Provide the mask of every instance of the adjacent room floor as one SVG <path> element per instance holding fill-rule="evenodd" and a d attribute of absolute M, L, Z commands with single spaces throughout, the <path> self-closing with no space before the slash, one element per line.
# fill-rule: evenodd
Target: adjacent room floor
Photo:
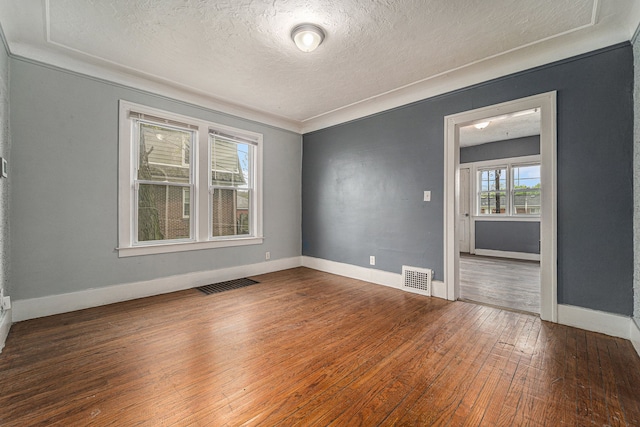
<path fill-rule="evenodd" d="M 462 299 L 536 314 L 540 314 L 540 263 L 536 261 L 530 261 L 460 254 L 460 295 Z"/>
<path fill-rule="evenodd" d="M 14 324 L 0 358 L 0 424 L 7 426 L 46 425 L 74 426 L 97 425 L 202 426 L 273 425 L 335 426 L 418 425 L 485 426 L 640 425 L 640 360 L 629 341 L 541 321 L 539 317 L 482 305 L 431 298 L 304 268 L 300 268 L 254 277 L 261 283 L 208 296 L 194 289 Z"/>

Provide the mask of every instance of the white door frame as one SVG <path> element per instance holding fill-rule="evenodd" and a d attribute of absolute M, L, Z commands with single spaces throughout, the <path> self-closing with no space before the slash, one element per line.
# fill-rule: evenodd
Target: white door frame
<path fill-rule="evenodd" d="M 465 253 L 472 253 L 471 238 L 471 211 L 472 207 L 471 198 L 471 168 L 467 167 L 461 168 L 458 170 L 462 171 L 466 170 L 467 178 L 467 183 L 466 194 L 461 194 L 462 198 L 466 200 L 467 207 L 466 218 L 459 218 L 459 221 L 466 225 L 465 229 L 466 233 L 460 233 L 465 234 L 463 239 L 458 238 L 461 243 L 466 239 L 467 250 L 465 252 L 463 248 L 458 248 Z M 461 185 L 464 180 L 461 179 Z M 464 175 L 463 172 L 459 176 Z M 461 207 L 465 205 L 460 204 Z M 462 190 L 462 185 L 460 187 Z"/>
<path fill-rule="evenodd" d="M 447 116 L 444 119 L 445 132 L 444 137 L 444 277 L 448 300 L 457 300 L 459 296 L 459 250 L 457 230 L 458 224 L 459 170 L 459 128 L 487 118 L 539 107 L 541 114 L 540 139 L 542 195 L 541 222 L 541 307 L 540 316 L 542 320 L 557 322 L 557 152 L 556 91 L 545 93 Z"/>

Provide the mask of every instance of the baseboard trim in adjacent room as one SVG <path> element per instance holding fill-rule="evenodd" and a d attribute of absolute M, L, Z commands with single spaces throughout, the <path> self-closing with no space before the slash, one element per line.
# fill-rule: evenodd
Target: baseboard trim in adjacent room
<path fill-rule="evenodd" d="M 3 311 L 0 315 L 0 354 L 5 345 L 6 340 L 8 336 L 12 322 L 12 309 Z"/>
<path fill-rule="evenodd" d="M 475 255 L 515 259 L 535 261 L 540 261 L 540 254 L 529 253 L 515 252 L 495 250 L 483 249 L 475 249 Z"/>
<path fill-rule="evenodd" d="M 381 270 L 363 267 L 322 259 L 306 256 L 302 256 L 302 266 L 329 273 L 390 287 L 398 289 L 402 289 L 402 275 L 398 273 L 394 273 Z M 446 287 L 444 282 L 436 281 L 432 281 L 431 295 L 435 297 L 446 299 Z"/>
<path fill-rule="evenodd" d="M 13 317 L 14 322 L 52 315 L 145 297 L 178 291 L 214 283 L 283 270 L 302 266 L 301 257 L 292 257 L 253 264 L 177 275 L 144 281 L 107 286 L 69 293 L 22 300 L 16 300 L 12 303 Z"/>
<path fill-rule="evenodd" d="M 633 319 L 631 321 L 629 338 L 639 356 L 640 356 L 640 325 L 639 325 L 637 320 Z"/>
<path fill-rule="evenodd" d="M 630 317 L 579 307 L 575 306 L 558 304 L 558 323 L 569 326 L 571 326 L 590 331 L 597 332 L 612 336 L 626 339 L 630 339 L 630 322 L 634 323 Z"/>

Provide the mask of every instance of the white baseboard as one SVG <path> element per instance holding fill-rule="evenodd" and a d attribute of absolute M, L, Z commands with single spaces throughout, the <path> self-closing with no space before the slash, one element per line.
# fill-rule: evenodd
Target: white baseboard
<path fill-rule="evenodd" d="M 640 356 L 640 325 L 638 324 L 638 320 L 636 320 L 632 319 L 631 321 L 629 338 L 639 356 Z"/>
<path fill-rule="evenodd" d="M 13 317 L 14 322 L 52 315 L 124 301 L 182 290 L 219 282 L 278 271 L 302 266 L 301 256 L 252 264 L 207 271 L 196 272 L 159 278 L 150 280 L 96 288 L 64 294 L 21 300 L 17 300 L 12 303 Z"/>
<path fill-rule="evenodd" d="M 11 310 L 6 310 L 0 317 L 0 351 L 4 346 L 12 321 L 15 322 L 145 297 L 187 289 L 212 283 L 273 272 L 301 266 L 394 288 L 401 289 L 401 274 L 394 273 L 310 257 L 302 256 L 216 270 L 190 273 L 144 281 L 91 289 L 65 294 L 13 301 Z M 640 356 L 640 327 L 632 318 L 605 312 L 567 305 L 558 305 L 558 323 L 622 338 L 630 340 Z M 446 299 L 446 287 L 444 282 L 433 280 L 432 285 L 432 296 Z"/>
<path fill-rule="evenodd" d="M 483 249 L 475 249 L 475 255 L 482 256 L 487 256 L 505 258 L 519 259 L 523 260 L 540 261 L 540 254 L 526 253 L 495 250 Z"/>
<path fill-rule="evenodd" d="M 558 323 L 608 335 L 626 339 L 630 339 L 630 331 L 633 320 L 629 317 L 575 306 L 558 304 Z"/>
<path fill-rule="evenodd" d="M 313 257 L 302 256 L 302 266 L 321 271 L 385 286 L 401 289 L 402 275 L 398 273 L 394 273 L 375 269 L 357 266 Z M 432 280 L 432 296 L 435 297 L 446 299 L 446 287 L 444 282 Z"/>
<path fill-rule="evenodd" d="M 12 323 L 12 309 L 3 311 L 0 315 L 0 354 L 5 345 L 6 340 Z"/>

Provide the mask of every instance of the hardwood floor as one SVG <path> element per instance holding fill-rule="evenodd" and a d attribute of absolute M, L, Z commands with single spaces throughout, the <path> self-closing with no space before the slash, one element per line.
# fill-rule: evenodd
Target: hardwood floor
<path fill-rule="evenodd" d="M 536 314 L 540 314 L 540 266 L 539 262 L 460 254 L 460 295 L 463 299 Z"/>
<path fill-rule="evenodd" d="M 421 425 L 481 426 L 640 425 L 640 360 L 629 341 L 540 321 L 538 317 L 479 305 L 431 298 L 302 268 L 257 277 L 261 284 L 209 296 L 190 290 L 14 324 L 0 358 L 0 425 L 7 426 L 147 425 L 151 426 L 326 425 Z"/>

